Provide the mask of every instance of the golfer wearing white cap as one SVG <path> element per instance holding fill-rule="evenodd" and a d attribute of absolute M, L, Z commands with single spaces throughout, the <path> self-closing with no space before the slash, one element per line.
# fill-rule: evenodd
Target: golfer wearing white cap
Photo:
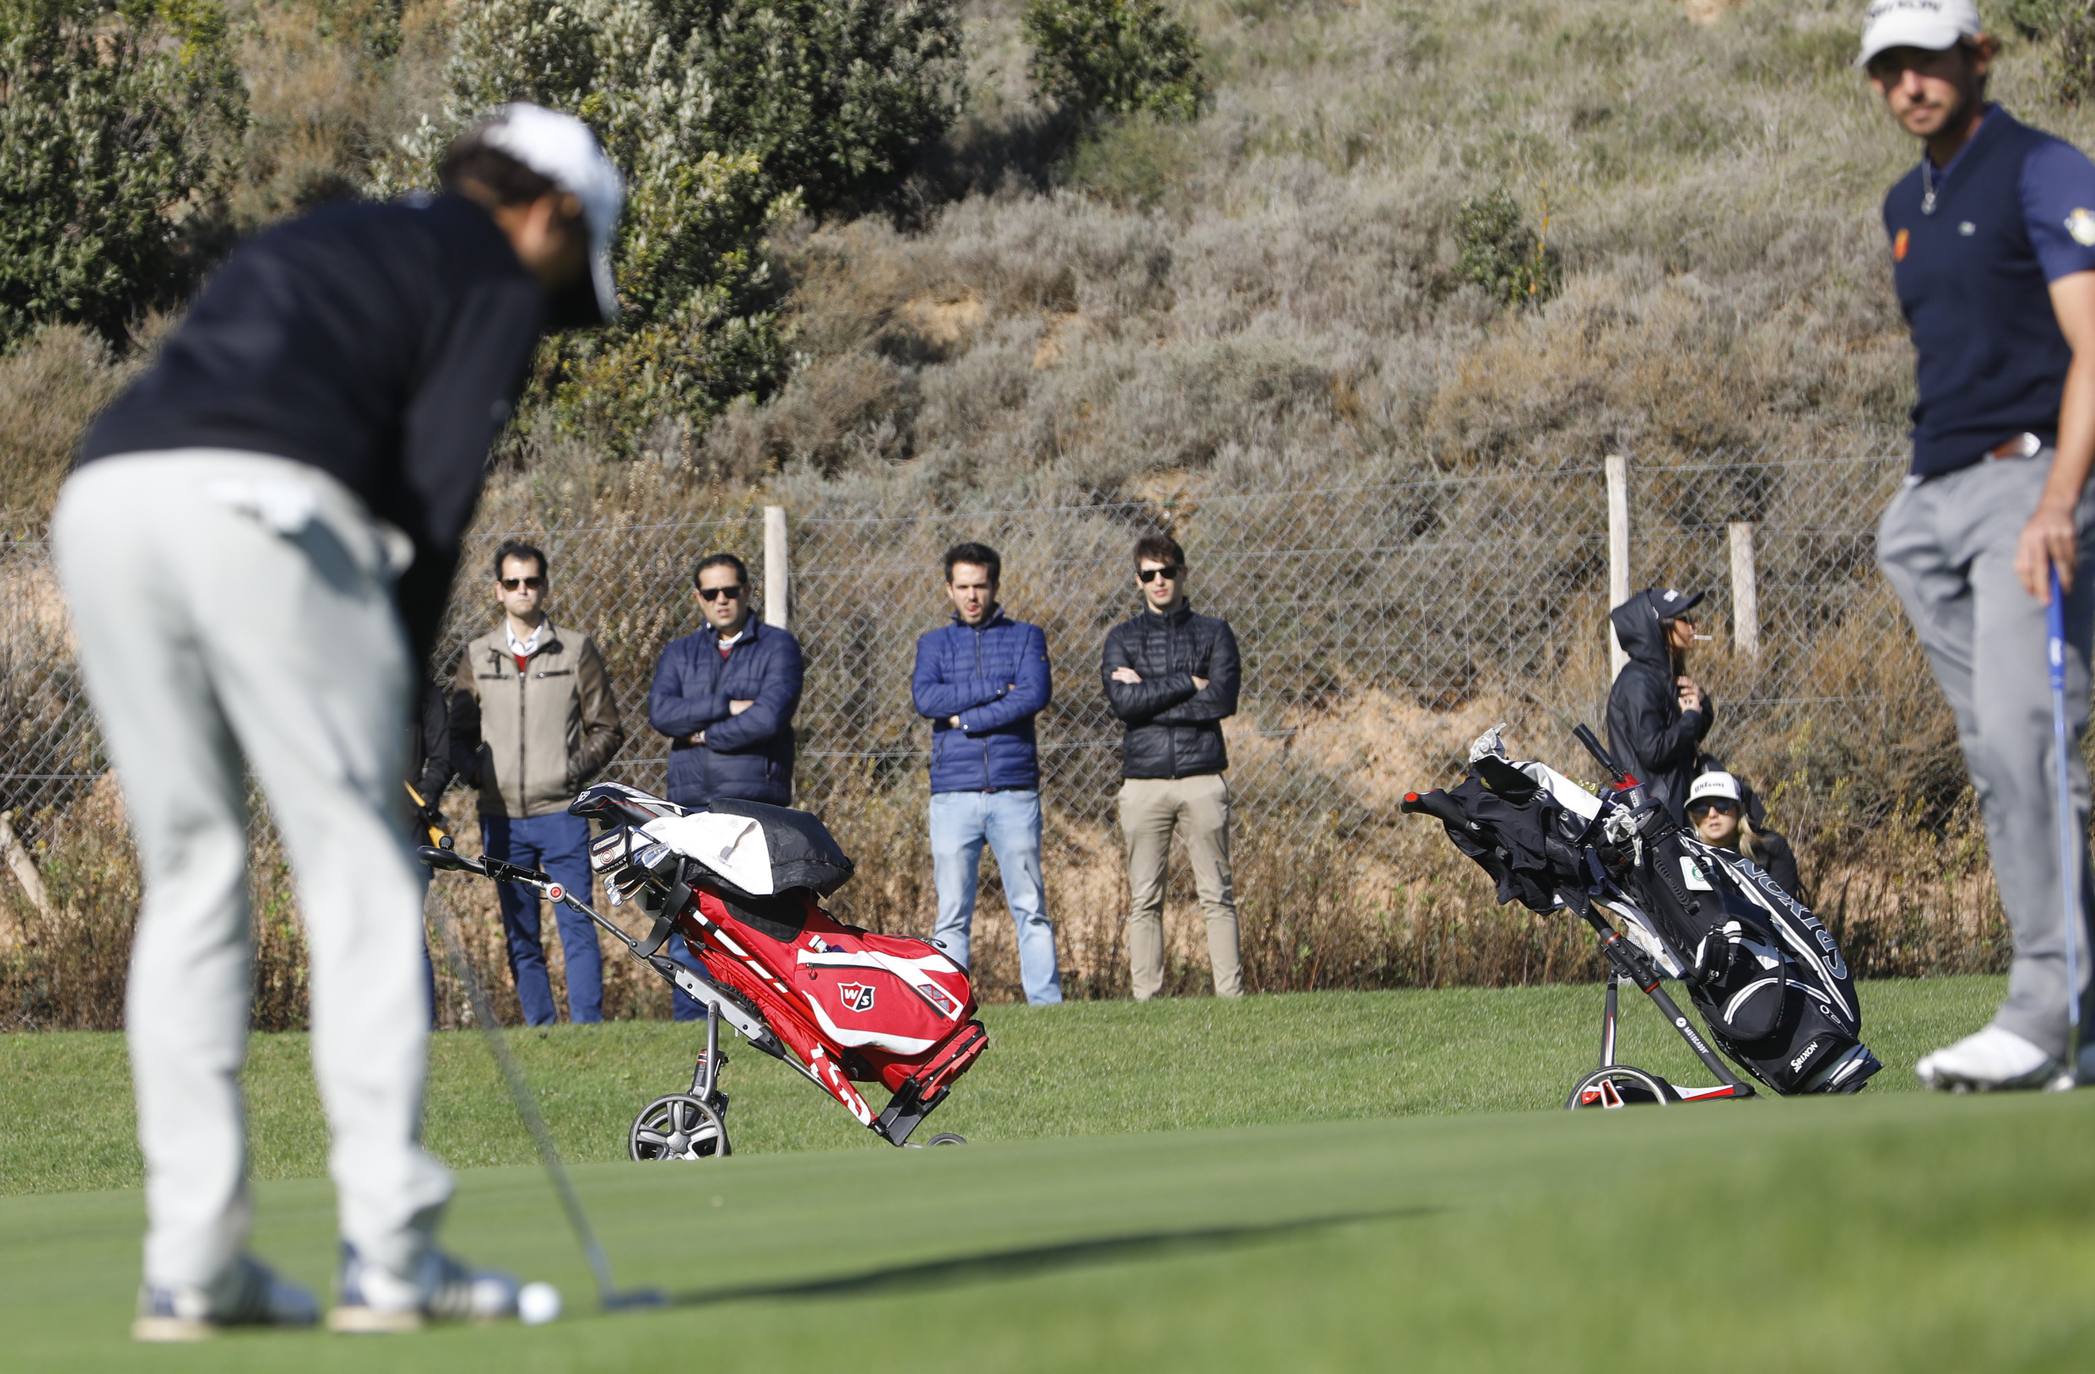
<path fill-rule="evenodd" d="M 451 1178 L 419 1145 L 427 1051 L 420 885 L 403 838 L 403 738 L 491 443 L 507 419 L 544 330 L 603 321 L 615 310 L 608 256 L 622 197 L 621 182 L 585 125 L 547 110 L 511 105 L 464 135 L 446 157 L 443 195 L 393 204 L 332 206 L 265 232 L 235 249 L 144 373 L 91 427 L 53 519 L 52 535 L 85 681 L 121 781 L 145 879 L 125 1012 L 146 1170 L 147 1233 L 136 1337 L 191 1340 L 227 1326 L 312 1323 L 316 1300 L 248 1254 L 250 1206 L 240 1086 L 251 990 L 244 770 L 259 781 L 293 864 L 309 942 L 313 1061 L 330 1127 L 343 1256 L 336 1328 L 397 1331 L 434 1318 L 514 1315 L 517 1282 L 452 1260 L 432 1240 Z"/>
<path fill-rule="evenodd" d="M 2067 1068 L 2070 999 L 2085 996 L 2086 962 L 2069 988 L 2065 907 L 2086 927 L 2089 782 L 2077 743 L 2066 749 L 2069 834 L 2079 837 L 2079 890 L 2069 902 L 2057 838 L 2062 832 L 2046 660 L 2051 575 L 2063 588 L 2067 733 L 2076 743 L 2087 724 L 2095 592 L 2080 556 L 2095 519 L 2087 481 L 2095 451 L 2095 164 L 2068 143 L 2020 123 L 1985 94 L 1997 47 L 1969 0 L 1879 0 L 1869 8 L 1859 61 L 1896 122 L 1923 144 L 1919 163 L 1885 198 L 1884 220 L 1897 295 L 1917 351 L 1911 474 L 1880 523 L 1878 555 L 1954 712 L 2014 945 L 2007 998 L 1987 1027 L 1918 1061 L 1917 1075 L 1931 1087 L 2033 1088 Z"/>

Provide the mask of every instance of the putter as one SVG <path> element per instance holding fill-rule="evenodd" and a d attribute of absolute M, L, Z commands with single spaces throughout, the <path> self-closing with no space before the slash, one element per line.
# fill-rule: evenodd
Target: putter
<path fill-rule="evenodd" d="M 2080 992 L 2078 974 L 2078 939 L 2081 922 L 2079 852 L 2071 803 L 2068 755 L 2069 741 L 2066 706 L 2064 605 L 2057 566 L 2050 567 L 2049 602 L 2047 608 L 2047 650 L 2054 732 L 2054 779 L 2058 812 L 2058 838 L 2062 895 L 2062 914 L 2068 999 L 2068 1037 L 2064 1069 L 2051 1086 L 2055 1089 L 2072 1088 L 2077 1082 L 2080 1035 Z"/>
<path fill-rule="evenodd" d="M 432 904 L 448 962 L 466 989 L 474 1017 L 505 1080 L 515 1106 L 531 1134 L 545 1172 L 561 1202 L 565 1215 L 590 1267 L 596 1287 L 599 1310 L 607 1312 L 665 1307 L 667 1296 L 657 1288 L 618 1289 L 607 1256 L 595 1234 L 521 1070 L 492 1011 L 484 989 L 471 966 L 446 900 L 438 894 Z M 442 858 L 423 855 L 433 868 L 472 869 L 475 862 L 456 852 L 452 837 L 437 824 L 419 792 L 410 784 L 407 789 L 425 822 L 431 843 Z"/>

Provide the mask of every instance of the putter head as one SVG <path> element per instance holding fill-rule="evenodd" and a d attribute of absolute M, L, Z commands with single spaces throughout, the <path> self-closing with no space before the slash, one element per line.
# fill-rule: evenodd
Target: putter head
<path fill-rule="evenodd" d="M 668 1297 L 662 1290 L 649 1288 L 605 1292 L 600 1297 L 600 1308 L 606 1312 L 663 1308 L 669 1305 Z"/>

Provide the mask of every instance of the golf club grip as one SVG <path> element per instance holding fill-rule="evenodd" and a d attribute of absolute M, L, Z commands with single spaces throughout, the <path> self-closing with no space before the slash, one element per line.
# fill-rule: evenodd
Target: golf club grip
<path fill-rule="evenodd" d="M 1619 782 L 1626 776 L 1625 772 L 1587 724 L 1581 723 L 1574 727 L 1573 736 L 1609 775 L 1612 781 Z"/>

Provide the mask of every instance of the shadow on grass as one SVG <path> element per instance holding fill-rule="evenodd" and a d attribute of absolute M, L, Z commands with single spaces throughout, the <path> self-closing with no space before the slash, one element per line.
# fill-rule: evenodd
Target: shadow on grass
<path fill-rule="evenodd" d="M 956 1281 L 1011 1279 L 1098 1262 L 1162 1256 L 1189 1250 L 1272 1241 L 1351 1224 L 1421 1218 L 1446 1210 L 1440 1207 L 1414 1206 L 1261 1223 L 1182 1230 L 1138 1232 L 911 1262 L 848 1274 L 750 1284 L 728 1288 L 683 1291 L 668 1297 L 670 1307 L 711 1305 L 752 1299 L 887 1295 L 931 1287 L 944 1288 Z"/>

